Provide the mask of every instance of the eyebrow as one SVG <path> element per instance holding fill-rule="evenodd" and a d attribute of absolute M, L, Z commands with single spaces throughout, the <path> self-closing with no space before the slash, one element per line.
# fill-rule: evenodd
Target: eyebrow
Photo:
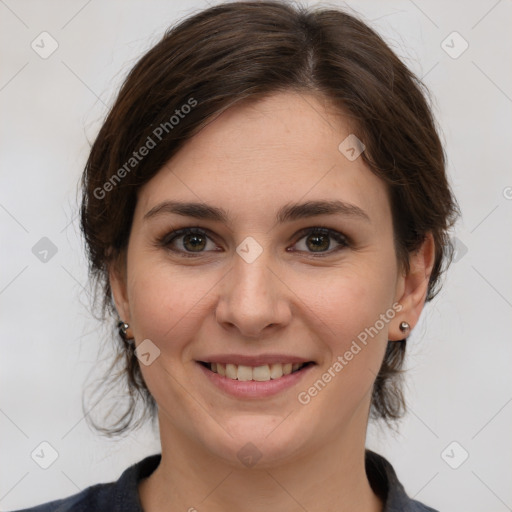
<path fill-rule="evenodd" d="M 367 213 L 358 206 L 338 200 L 325 201 L 320 200 L 301 203 L 289 203 L 280 208 L 276 216 L 276 223 L 282 223 L 322 215 L 333 215 L 337 214 L 361 219 L 366 221 L 371 222 Z M 197 202 L 187 202 L 165 201 L 150 209 L 144 216 L 144 220 L 165 214 L 175 214 L 199 219 L 215 221 L 228 224 L 229 215 L 227 211 L 221 208 Z"/>

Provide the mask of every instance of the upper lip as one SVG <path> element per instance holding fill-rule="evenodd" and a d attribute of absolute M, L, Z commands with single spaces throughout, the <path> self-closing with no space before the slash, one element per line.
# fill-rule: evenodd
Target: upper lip
<path fill-rule="evenodd" d="M 315 362 L 311 359 L 283 354 L 262 354 L 257 356 L 253 356 L 238 354 L 234 354 L 221 354 L 206 356 L 197 361 L 208 363 L 218 363 L 251 366 L 255 367 L 275 363 L 301 363 Z"/>

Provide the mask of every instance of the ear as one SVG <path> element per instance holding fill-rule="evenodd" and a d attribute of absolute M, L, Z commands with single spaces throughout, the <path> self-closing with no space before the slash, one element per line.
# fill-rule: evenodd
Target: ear
<path fill-rule="evenodd" d="M 121 320 L 130 324 L 131 320 L 130 315 L 130 310 L 127 291 L 126 254 L 121 254 L 109 263 L 109 280 L 116 309 Z"/>
<path fill-rule="evenodd" d="M 402 274 L 398 279 L 397 284 L 395 300 L 401 304 L 402 308 L 396 316 L 394 321 L 389 330 L 388 339 L 392 341 L 396 341 L 404 339 L 408 333 L 404 334 L 399 328 L 400 322 L 405 321 L 410 325 L 411 329 L 417 324 L 427 296 L 429 282 L 435 260 L 435 245 L 432 234 L 428 232 L 420 248 L 409 255 L 409 271 Z"/>

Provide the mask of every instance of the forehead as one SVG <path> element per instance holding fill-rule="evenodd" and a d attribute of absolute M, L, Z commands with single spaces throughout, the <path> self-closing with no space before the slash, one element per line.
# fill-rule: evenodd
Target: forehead
<path fill-rule="evenodd" d="M 351 160 L 339 148 L 340 144 L 352 134 L 352 127 L 348 118 L 337 113 L 329 103 L 315 96 L 295 93 L 278 93 L 256 102 L 235 105 L 221 114 L 190 139 L 183 147 L 140 191 L 137 211 L 142 215 L 159 203 L 170 199 L 186 201 L 203 202 L 232 211 L 236 216 L 253 215 L 263 218 L 266 213 L 273 214 L 285 203 L 318 200 L 342 200 L 358 206 L 372 216 L 379 217 L 390 215 L 385 184 L 369 170 L 361 157 Z"/>

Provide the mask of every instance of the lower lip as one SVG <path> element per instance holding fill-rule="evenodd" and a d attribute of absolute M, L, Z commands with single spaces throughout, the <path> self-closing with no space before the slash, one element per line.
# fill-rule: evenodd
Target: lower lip
<path fill-rule="evenodd" d="M 311 364 L 298 371 L 281 377 L 277 379 L 266 381 L 240 381 L 228 378 L 211 371 L 201 364 L 197 363 L 204 375 L 216 386 L 222 391 L 232 396 L 239 398 L 263 398 L 275 395 L 283 391 L 292 387 L 300 381 L 315 365 Z"/>

